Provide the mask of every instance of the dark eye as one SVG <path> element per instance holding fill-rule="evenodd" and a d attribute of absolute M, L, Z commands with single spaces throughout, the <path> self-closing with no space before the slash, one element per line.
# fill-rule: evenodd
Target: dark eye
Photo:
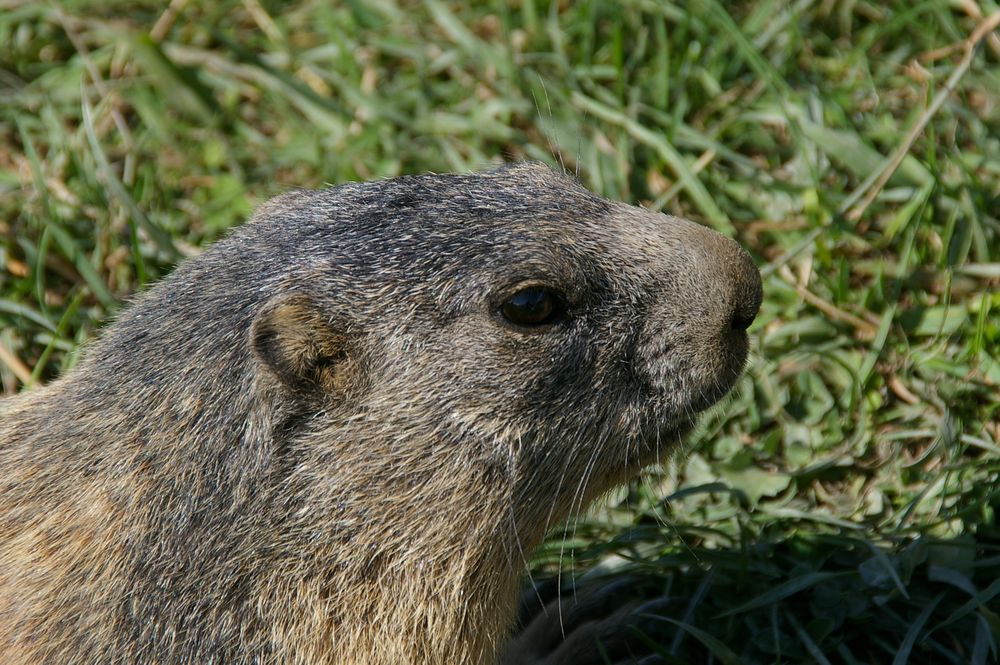
<path fill-rule="evenodd" d="M 501 304 L 500 311 L 507 320 L 516 325 L 530 327 L 545 325 L 553 322 L 559 314 L 560 299 L 550 290 L 540 286 L 533 286 L 517 291 Z"/>

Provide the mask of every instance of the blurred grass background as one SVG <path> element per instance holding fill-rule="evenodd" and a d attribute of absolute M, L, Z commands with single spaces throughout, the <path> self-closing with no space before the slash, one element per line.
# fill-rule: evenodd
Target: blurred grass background
<path fill-rule="evenodd" d="M 468 171 L 504 160 L 539 159 L 577 174 L 587 186 L 606 196 L 693 218 L 741 241 L 765 274 L 765 304 L 752 332 L 754 363 L 733 396 L 707 419 L 687 450 L 552 538 L 536 559 L 536 576 L 559 571 L 581 584 L 590 575 L 628 576 L 664 602 L 655 625 L 636 632 L 666 662 L 997 663 L 1000 638 L 1000 487 L 1000 46 L 998 5 L 994 0 L 682 2 L 372 0 L 277 2 L 268 0 L 53 2 L 0 0 L 0 386 L 7 395 L 71 368 L 79 347 L 128 297 L 246 217 L 258 202 L 289 189 L 427 171 Z"/>

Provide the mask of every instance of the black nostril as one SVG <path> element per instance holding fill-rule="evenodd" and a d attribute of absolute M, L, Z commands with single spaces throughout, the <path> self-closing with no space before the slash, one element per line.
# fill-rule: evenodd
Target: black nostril
<path fill-rule="evenodd" d="M 751 314 L 739 311 L 735 311 L 730 322 L 730 327 L 735 330 L 742 331 L 748 329 L 756 317 L 756 310 Z"/>
<path fill-rule="evenodd" d="M 743 260 L 735 290 L 736 297 L 730 321 L 730 327 L 734 330 L 742 331 L 747 329 L 755 319 L 760 309 L 762 298 L 762 286 L 760 274 L 750 258 L 745 252 L 741 252 Z"/>

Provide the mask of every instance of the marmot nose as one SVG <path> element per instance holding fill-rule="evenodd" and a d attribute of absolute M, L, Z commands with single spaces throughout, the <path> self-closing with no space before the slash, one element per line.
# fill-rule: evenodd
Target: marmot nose
<path fill-rule="evenodd" d="M 746 251 L 738 247 L 733 260 L 732 271 L 733 281 L 732 285 L 733 293 L 733 303 L 730 315 L 730 327 L 735 330 L 742 331 L 749 327 L 759 312 L 762 299 L 762 283 L 759 271 Z"/>

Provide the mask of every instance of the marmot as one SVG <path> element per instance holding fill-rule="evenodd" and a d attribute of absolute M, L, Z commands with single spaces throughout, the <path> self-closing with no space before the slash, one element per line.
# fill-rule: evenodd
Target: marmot
<path fill-rule="evenodd" d="M 694 223 L 607 200 L 541 164 L 518 164 L 479 174 L 414 176 L 286 194 L 262 205 L 251 221 L 181 266 L 129 306 L 89 349 L 78 367 L 50 385 L 0 402 L 0 663 L 428 664 L 492 663 L 510 628 L 525 558 L 548 529 L 665 454 L 703 411 L 728 392 L 746 363 L 748 327 L 760 307 L 761 279 L 751 259 L 735 242 Z"/>

